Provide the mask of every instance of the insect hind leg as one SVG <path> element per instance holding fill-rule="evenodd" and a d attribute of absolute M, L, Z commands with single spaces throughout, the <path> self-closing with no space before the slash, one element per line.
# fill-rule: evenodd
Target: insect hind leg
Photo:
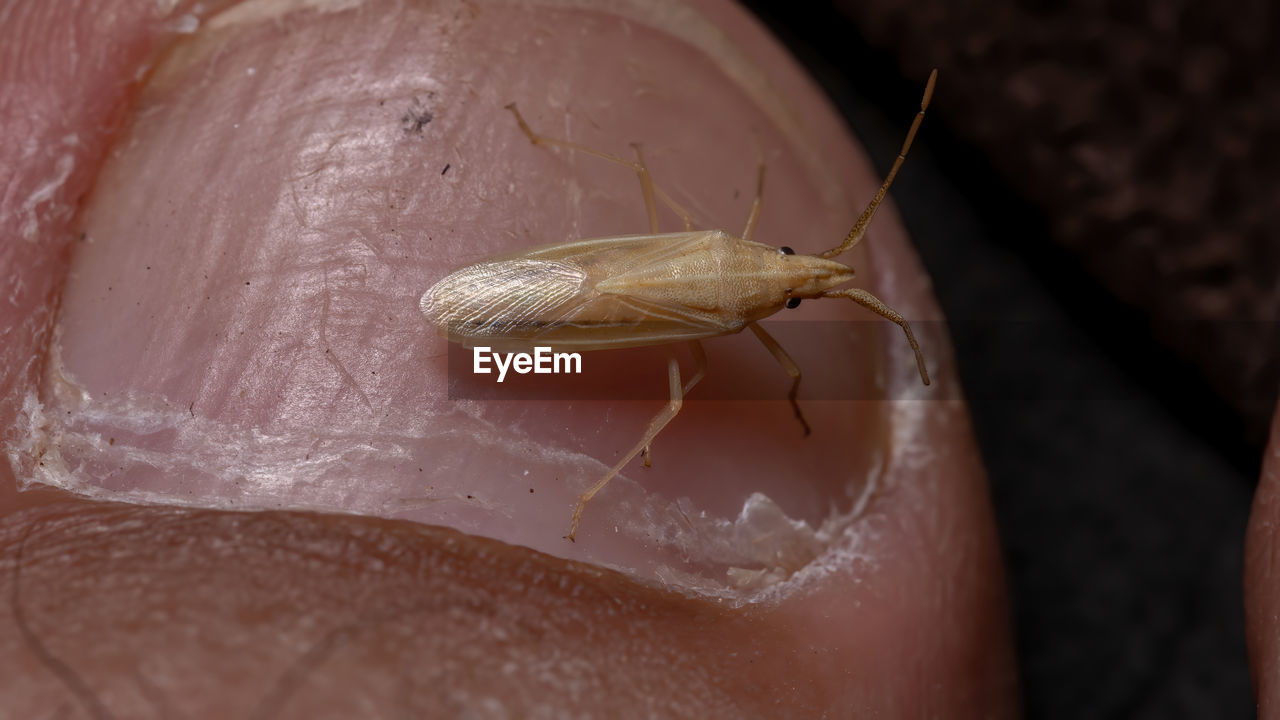
<path fill-rule="evenodd" d="M 692 378 L 686 381 L 681 393 L 685 396 L 706 376 L 708 366 L 706 353 L 700 341 L 695 340 L 689 342 L 690 349 L 695 361 L 695 372 Z M 651 467 L 652 454 L 651 443 L 643 448 L 641 455 L 646 468 Z M 806 426 L 806 435 L 809 433 Z"/>
<path fill-rule="evenodd" d="M 576 532 L 587 503 L 599 492 L 638 454 L 649 445 L 652 441 L 679 412 L 683 404 L 683 390 L 678 362 L 674 354 L 668 353 L 668 369 L 670 389 L 670 399 L 668 405 L 652 418 L 641 440 L 598 482 L 580 495 L 572 517 L 568 540 L 574 541 Z"/>
<path fill-rule="evenodd" d="M 661 200 L 671 211 L 681 218 L 686 231 L 694 229 L 691 214 L 655 183 L 644 161 L 640 145 L 632 143 L 638 160 L 632 161 L 613 154 L 593 149 L 568 140 L 551 137 L 534 132 L 525 120 L 514 102 L 505 106 L 514 116 L 521 130 L 533 145 L 554 146 L 584 153 L 631 169 L 636 172 L 641 184 L 651 233 L 659 233 L 657 209 L 657 201 Z"/>

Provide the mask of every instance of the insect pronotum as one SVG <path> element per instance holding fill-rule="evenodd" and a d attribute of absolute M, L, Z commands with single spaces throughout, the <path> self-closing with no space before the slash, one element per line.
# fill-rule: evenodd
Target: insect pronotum
<path fill-rule="evenodd" d="M 634 161 L 533 132 L 514 104 L 507 105 L 520 129 L 534 145 L 557 146 L 594 156 L 632 169 L 639 178 L 649 220 L 650 234 L 571 241 L 497 257 L 463 267 L 435 283 L 420 299 L 420 309 L 448 340 L 469 347 L 477 345 L 523 349 L 539 344 L 565 350 L 586 351 L 688 342 L 696 362 L 695 374 L 683 382 L 675 355 L 668 351 L 670 402 L 650 422 L 638 443 L 596 483 L 578 496 L 567 538 L 573 540 L 587 503 L 642 450 L 648 465 L 650 443 L 680 411 L 684 396 L 704 377 L 708 364 L 700 340 L 750 329 L 792 378 L 788 399 L 807 436 L 810 430 L 796 399 L 802 373 L 794 360 L 757 322 L 804 299 L 846 298 L 901 326 L 913 351 L 922 382 L 930 384 L 925 362 L 907 320 L 870 293 L 859 288 L 838 288 L 854 278 L 854 270 L 831 259 L 858 245 L 905 160 L 932 97 L 937 71 L 930 74 L 920 106 L 896 159 L 878 191 L 839 245 L 815 256 L 797 255 L 788 247 L 777 248 L 752 241 L 761 207 L 766 165 L 759 163 L 756 194 L 740 238 L 722 230 L 694 230 L 690 214 L 652 181 L 640 145 L 633 144 Z M 683 219 L 684 232 L 659 233 L 658 200 Z"/>

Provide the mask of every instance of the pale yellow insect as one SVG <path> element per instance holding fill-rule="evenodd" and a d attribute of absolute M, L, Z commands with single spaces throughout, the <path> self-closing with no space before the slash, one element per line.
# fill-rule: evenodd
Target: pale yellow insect
<path fill-rule="evenodd" d="M 778 248 L 751 241 L 761 207 L 765 167 L 759 166 L 757 190 L 741 238 L 720 230 L 695 231 L 689 214 L 653 183 L 638 144 L 635 162 L 532 132 L 514 104 L 507 106 L 532 144 L 565 147 L 632 168 L 639 178 L 647 209 L 651 234 L 583 240 L 551 245 L 479 262 L 454 271 L 424 293 L 419 307 L 448 340 L 470 347 L 478 345 L 525 349 L 538 344 L 572 352 L 688 342 L 697 363 L 695 375 L 683 384 L 675 354 L 668 353 L 670 401 L 650 422 L 640 441 L 599 481 L 579 496 L 567 538 L 573 540 L 586 504 L 642 450 L 648 465 L 650 443 L 681 409 L 683 397 L 704 377 L 707 365 L 700 339 L 751 330 L 793 379 L 788 399 L 807 436 L 810 431 L 796 400 L 802 372 L 785 350 L 756 322 L 804 299 L 848 298 L 902 327 L 914 352 L 920 376 L 926 386 L 930 382 L 922 355 L 907 320 L 868 292 L 857 288 L 836 289 L 854 278 L 854 270 L 830 259 L 858 245 L 903 163 L 930 102 L 936 80 L 936 69 L 929 77 L 920 107 L 885 181 L 840 245 L 816 256 L 796 255 L 788 248 Z M 685 232 L 658 233 L 657 199 L 684 219 Z"/>

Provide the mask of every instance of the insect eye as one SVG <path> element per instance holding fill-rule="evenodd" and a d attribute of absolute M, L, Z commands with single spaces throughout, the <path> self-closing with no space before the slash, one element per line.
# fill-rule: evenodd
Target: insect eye
<path fill-rule="evenodd" d="M 783 255 L 794 255 L 795 251 L 791 248 L 787 246 L 783 246 L 779 248 Z"/>
<path fill-rule="evenodd" d="M 801 303 L 801 298 L 792 297 L 787 300 L 786 305 L 786 309 L 794 309 L 798 307 Z"/>

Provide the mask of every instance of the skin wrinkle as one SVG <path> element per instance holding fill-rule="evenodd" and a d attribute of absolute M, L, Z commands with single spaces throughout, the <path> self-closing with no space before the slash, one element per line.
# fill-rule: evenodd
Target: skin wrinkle
<path fill-rule="evenodd" d="M 155 716 L 164 720 L 179 716 L 169 697 L 162 693 L 161 689 L 156 687 L 141 669 L 135 669 L 133 677 L 139 692 L 152 709 Z"/>
<path fill-rule="evenodd" d="M 279 715 L 292 696 L 300 692 L 309 674 L 313 673 L 342 645 L 348 643 L 356 633 L 375 630 L 381 624 L 404 620 L 416 612 L 426 613 L 447 610 L 465 609 L 477 614 L 496 615 L 492 606 L 465 602 L 445 605 L 437 602 L 425 602 L 416 608 L 365 617 L 333 629 L 321 637 L 292 664 L 287 667 L 271 690 L 248 716 L 256 720 L 265 720 Z"/>
<path fill-rule="evenodd" d="M 107 612 L 116 603 L 133 603 L 128 586 L 112 582 L 102 584 L 111 566 L 129 567 L 135 575 L 154 565 L 157 582 L 147 590 L 154 597 L 169 597 L 181 605 L 199 598 L 182 599 L 195 589 L 183 577 L 190 556 L 219 536 L 235 542 L 215 542 L 219 559 L 201 562 L 195 570 L 213 583 L 228 570 L 251 576 L 275 574 L 276 561 L 263 564 L 245 549 L 260 545 L 310 559 L 321 576 L 353 566 L 366 581 L 321 592 L 324 603 L 341 609 L 338 617 L 356 615 L 327 629 L 321 624 L 308 633 L 315 639 L 284 668 L 254 707 L 252 717 L 274 717 L 342 648 L 361 636 L 377 636 L 381 626 L 420 626 L 413 618 L 447 618 L 450 626 L 500 624 L 506 644 L 528 636 L 534 649 L 546 641 L 547 632 L 559 636 L 574 628 L 591 628 L 563 611 L 565 603 L 599 608 L 591 614 L 630 616 L 630 639 L 604 656 L 622 655 L 623 666 L 635 665 L 622 649 L 636 642 L 649 647 L 652 622 L 678 607 L 702 605 L 675 595 L 652 590 L 624 598 L 607 587 L 630 582 L 610 572 L 571 563 L 568 576 L 545 565 L 552 558 L 516 562 L 485 550 L 490 543 L 445 530 L 355 518 L 356 534 L 344 535 L 308 516 L 219 513 L 107 505 L 77 519 L 54 510 L 29 512 L 9 519 L 0 533 L 9 538 L 4 554 L 13 556 L 15 528 L 28 527 L 15 543 L 20 553 L 25 537 L 58 538 L 56 546 L 45 544 L 29 564 L 40 569 L 50 562 L 83 570 L 62 583 L 64 596 L 97 598 Z M 181 552 L 158 556 L 142 545 L 127 543 L 128 534 L 145 533 L 153 544 L 165 545 L 166 538 L 195 525 L 213 529 L 194 545 L 183 542 Z M 755 624 L 753 610 L 727 611 L 706 607 L 694 610 L 695 627 L 703 621 Z M 492 590 L 465 585 L 440 587 L 450 579 L 489 573 L 506 579 Z M 389 578 L 375 569 L 389 566 L 418 567 L 418 572 Z M 413 540 L 442 535 L 449 540 L 419 553 Z M 516 611 L 502 597 L 514 594 L 534 600 Z M 139 627 L 143 640 L 155 628 Z M 272 622 L 255 632 L 271 634 Z M 736 656 L 732 645 L 716 649 Z M 103 538 L 118 549 L 107 552 Z"/>
<path fill-rule="evenodd" d="M 32 628 L 23 608 L 21 598 L 21 576 L 26 547 L 30 537 L 42 528 L 42 523 L 38 521 L 29 524 L 18 542 L 14 555 L 11 585 L 11 607 L 14 623 L 28 649 L 70 692 L 91 717 L 103 720 L 113 717 L 87 683 L 73 668 L 49 650 Z"/>
<path fill-rule="evenodd" d="M 319 334 L 320 344 L 324 349 L 325 359 L 332 364 L 349 388 L 354 391 L 371 413 L 375 412 L 371 401 L 368 396 L 358 384 L 342 362 L 331 349 L 327 336 L 326 329 L 329 313 L 331 298 L 328 280 L 328 271 L 325 267 L 323 274 L 322 306 L 319 324 Z"/>

